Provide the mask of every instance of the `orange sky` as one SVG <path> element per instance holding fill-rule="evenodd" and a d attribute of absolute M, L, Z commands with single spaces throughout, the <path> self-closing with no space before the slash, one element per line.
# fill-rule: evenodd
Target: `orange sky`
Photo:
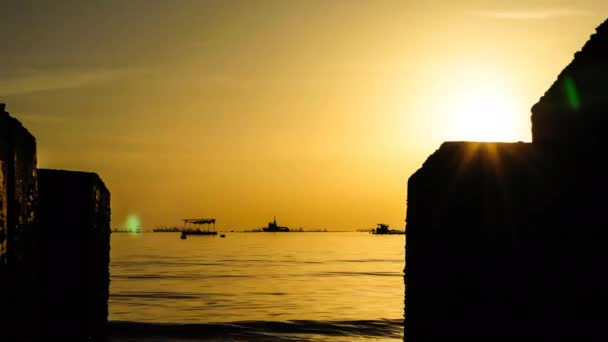
<path fill-rule="evenodd" d="M 158 225 L 178 225 L 184 217 L 214 217 L 219 229 L 250 229 L 265 225 L 275 215 L 282 226 L 338 230 L 370 228 L 383 221 L 395 228 L 404 228 L 407 179 L 444 140 L 475 140 L 530 141 L 530 108 L 608 14 L 608 3 L 597 1 L 382 1 L 298 1 L 245 0 L 241 1 L 112 1 L 58 2 L 9 1 L 0 3 L 0 37 L 4 47 L 0 57 L 0 100 L 37 137 L 40 167 L 98 172 L 112 192 L 112 227 L 122 227 L 130 213 L 138 215 L 145 230 Z"/>

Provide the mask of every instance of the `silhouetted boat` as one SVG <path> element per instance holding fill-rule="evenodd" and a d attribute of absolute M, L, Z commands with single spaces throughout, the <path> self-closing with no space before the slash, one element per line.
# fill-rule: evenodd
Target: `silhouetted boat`
<path fill-rule="evenodd" d="M 190 230 L 186 231 L 182 231 L 181 234 L 182 236 L 195 235 L 217 235 L 217 232 L 213 231 L 209 231 L 193 230 Z"/>
<path fill-rule="evenodd" d="M 372 229 L 371 234 L 380 235 L 401 235 L 406 234 L 406 232 L 401 230 L 397 230 L 389 229 L 389 226 L 385 224 L 378 224 L 376 229 Z"/>
<path fill-rule="evenodd" d="M 267 227 L 263 228 L 262 229 L 263 232 L 288 232 L 291 230 L 287 227 L 278 226 L 276 222 L 276 218 L 275 216 L 273 222 L 269 222 Z"/>
<path fill-rule="evenodd" d="M 184 239 L 189 235 L 202 236 L 214 236 L 218 234 L 215 230 L 215 225 L 216 219 L 183 219 L 184 223 L 184 227 L 181 232 L 181 238 Z M 206 224 L 208 229 L 202 230 L 198 228 L 195 229 L 187 227 L 190 225 L 201 225 Z M 213 230 L 209 230 L 209 224 L 213 224 Z"/>
<path fill-rule="evenodd" d="M 138 234 L 142 232 L 140 228 L 135 228 L 133 229 L 111 229 L 111 233 L 127 233 Z"/>

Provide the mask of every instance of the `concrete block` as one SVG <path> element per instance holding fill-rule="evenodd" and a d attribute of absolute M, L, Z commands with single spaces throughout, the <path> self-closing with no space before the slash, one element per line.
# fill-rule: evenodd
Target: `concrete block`
<path fill-rule="evenodd" d="M 23 127 L 19 121 L 11 117 L 5 110 L 5 106 L 1 103 L 0 108 L 0 329 L 7 340 L 16 341 L 34 340 L 38 330 L 31 328 L 37 326 L 39 317 L 40 286 L 39 271 L 39 235 L 36 212 L 37 198 L 36 143 L 35 138 Z"/>
<path fill-rule="evenodd" d="M 99 176 L 93 173 L 58 170 L 39 169 L 38 174 L 39 179 L 40 217 L 40 224 L 42 228 L 43 257 L 42 266 L 44 314 L 44 336 L 53 336 L 61 339 L 103 341 L 106 337 L 109 292 L 110 212 L 110 193 Z M 62 315 L 56 315 L 57 308 L 61 308 Z"/>

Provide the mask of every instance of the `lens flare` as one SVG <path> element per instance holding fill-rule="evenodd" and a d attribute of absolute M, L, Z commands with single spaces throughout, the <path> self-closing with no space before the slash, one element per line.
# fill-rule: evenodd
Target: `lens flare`
<path fill-rule="evenodd" d="M 569 77 L 566 77 L 564 83 L 564 88 L 566 95 L 568 103 L 571 109 L 575 111 L 578 111 L 580 107 L 580 100 L 577 89 L 576 85 L 573 79 Z"/>
<path fill-rule="evenodd" d="M 140 221 L 139 217 L 135 214 L 129 214 L 127 218 L 126 223 L 126 227 L 127 231 L 131 233 L 135 233 L 135 234 L 140 232 Z"/>

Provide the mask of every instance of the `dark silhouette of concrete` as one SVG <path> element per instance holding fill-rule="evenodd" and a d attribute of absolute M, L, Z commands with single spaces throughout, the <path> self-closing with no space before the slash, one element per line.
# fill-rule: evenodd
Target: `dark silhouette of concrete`
<path fill-rule="evenodd" d="M 6 112 L 4 104 L 0 104 L 0 341 L 22 342 L 54 340 L 71 341 L 105 341 L 107 334 L 109 279 L 110 194 L 97 174 L 80 172 L 51 170 L 37 170 L 36 165 L 36 142 L 34 137 L 15 119 Z"/>
<path fill-rule="evenodd" d="M 608 216 L 605 209 L 608 190 L 608 168 L 602 159 L 607 118 L 601 114 L 608 108 L 602 76 L 608 69 L 608 24 L 604 23 L 540 101 L 532 109 L 533 143 L 497 143 L 445 142 L 408 180 L 408 192 L 405 285 L 405 338 L 408 342 L 461 340 L 472 341 L 511 341 L 520 340 L 557 341 L 608 340 L 608 277 L 605 269 L 608 264 Z"/>
<path fill-rule="evenodd" d="M 44 322 L 44 335 L 62 340 L 87 341 L 104 341 L 106 337 L 109 292 L 110 208 L 110 194 L 100 177 L 94 173 L 41 169 L 39 171 L 40 224 L 42 228 L 42 252 L 46 257 L 42 261 L 42 271 Z M 61 308 L 62 315 L 56 314 L 58 308 Z"/>
<path fill-rule="evenodd" d="M 595 144 L 601 144 L 605 141 L 604 136 L 605 131 L 608 126 L 608 118 L 605 111 L 608 106 L 608 100 L 605 81 L 608 77 L 608 21 L 596 28 L 596 33 L 592 34 L 591 38 L 575 56 L 574 60 L 560 73 L 556 80 L 538 102 L 532 108 L 532 126 L 533 142 L 538 143 L 566 144 L 577 143 L 586 143 L 588 148 Z"/>
<path fill-rule="evenodd" d="M 15 119 L 6 112 L 4 104 L 0 104 L 0 339 L 8 341 L 35 340 L 39 330 L 31 328 L 39 322 L 39 298 L 40 294 L 39 279 L 39 231 L 36 224 L 37 189 L 36 166 L 36 142 L 34 137 Z"/>

